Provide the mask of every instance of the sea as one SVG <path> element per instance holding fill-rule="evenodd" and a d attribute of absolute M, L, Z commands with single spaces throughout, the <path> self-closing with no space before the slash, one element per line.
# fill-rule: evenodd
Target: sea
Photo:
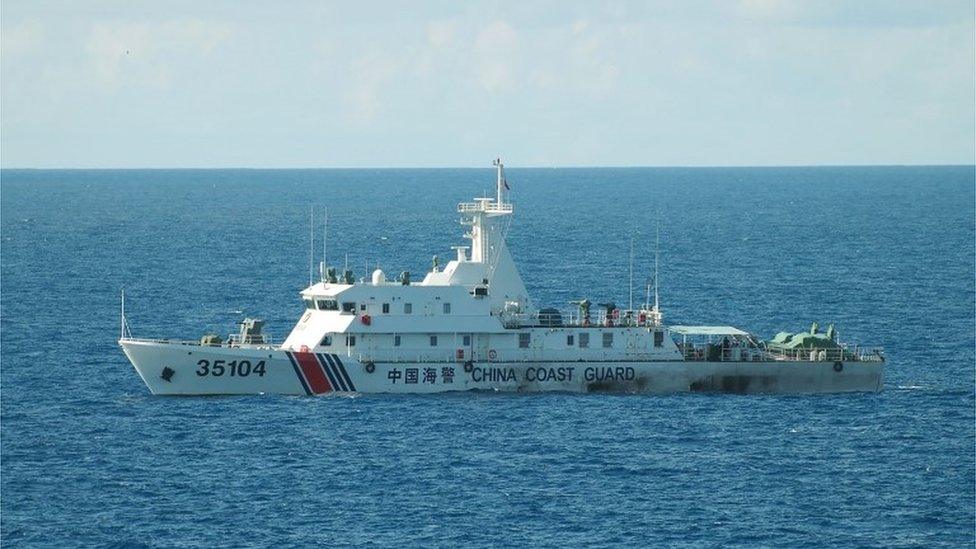
<path fill-rule="evenodd" d="M 883 349 L 887 359 L 883 392 L 829 395 L 729 395 L 497 394 L 187 397 L 152 397 L 119 349 L 121 290 L 133 336 L 185 338 L 231 333 L 245 316 L 264 318 L 273 336 L 285 337 L 303 309 L 298 292 L 308 283 L 310 245 L 316 262 L 322 259 L 322 222 L 328 213 L 327 262 L 352 269 L 358 278 L 378 266 L 393 276 L 407 270 L 417 278 L 464 241 L 455 204 L 494 190 L 494 171 L 483 169 L 160 170 L 3 170 L 0 174 L 0 541 L 4 547 L 476 547 L 972 547 L 976 541 L 976 354 L 976 179 L 974 166 L 891 167 L 510 169 L 507 173 L 516 214 L 508 233 L 509 246 L 535 302 L 564 309 L 579 298 L 622 305 L 644 301 L 658 248 L 660 299 L 667 323 L 734 325 L 764 337 L 833 324 L 842 340 Z M 310 210 L 315 212 L 315 243 L 310 242 Z"/>

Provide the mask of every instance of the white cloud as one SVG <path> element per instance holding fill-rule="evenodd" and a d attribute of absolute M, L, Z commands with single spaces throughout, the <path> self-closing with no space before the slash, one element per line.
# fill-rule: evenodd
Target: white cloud
<path fill-rule="evenodd" d="M 782 0 L 740 0 L 737 6 L 737 11 L 744 16 L 748 18 L 778 20 L 788 19 L 797 16 L 801 9 L 799 2 L 790 2 Z"/>
<path fill-rule="evenodd" d="M 25 20 L 13 26 L 3 29 L 1 43 L 3 60 L 8 60 L 12 57 L 22 56 L 36 51 L 42 44 L 44 37 L 44 31 L 40 23 L 35 20 Z"/>
<path fill-rule="evenodd" d="M 360 123 L 368 123 L 374 121 L 384 107 L 381 91 L 388 89 L 397 77 L 401 73 L 403 66 L 402 60 L 395 56 L 376 53 L 362 56 L 354 60 L 351 67 L 351 86 L 348 92 L 348 96 L 353 106 L 353 119 Z"/>
<path fill-rule="evenodd" d="M 456 33 L 457 25 L 456 21 L 432 21 L 427 26 L 427 37 L 428 43 L 436 48 L 445 46 L 453 42 Z"/>
<path fill-rule="evenodd" d="M 191 66 L 209 56 L 217 46 L 232 34 L 231 25 L 221 23 L 209 23 L 194 18 L 160 23 L 121 21 L 100 22 L 93 25 L 87 41 L 86 49 L 93 74 L 100 84 L 112 88 L 120 85 L 123 80 L 156 87 L 168 86 L 171 81 L 173 72 L 182 67 Z"/>
<path fill-rule="evenodd" d="M 458 163 L 504 144 L 505 153 L 575 163 L 770 163 L 795 161 L 796 155 L 820 161 L 936 161 L 972 157 L 974 29 L 971 2 L 951 10 L 938 0 L 906 7 L 883 2 L 735 0 L 727 3 L 571 3 L 554 13 L 550 5 L 490 3 L 381 13 L 356 5 L 299 5 L 290 10 L 236 3 L 233 10 L 215 10 L 205 4 L 132 4 L 109 13 L 79 4 L 5 3 L 2 22 L 3 155 L 11 165 L 65 165 L 83 158 L 86 165 L 213 165 L 212 147 L 229 157 L 265 159 L 269 163 L 321 164 L 323 150 L 346 163 Z M 177 135 L 170 150 L 146 145 L 146 137 L 166 134 Z M 524 124 L 520 132 L 502 131 L 494 123 L 501 113 Z M 194 131 L 206 138 L 207 147 L 190 146 L 183 137 Z M 47 147 L 36 147 L 36 135 L 52 136 Z M 701 154 L 700 140 L 708 139 L 712 156 Z"/>
<path fill-rule="evenodd" d="M 496 21 L 481 29 L 477 36 L 475 43 L 475 49 L 478 59 L 476 68 L 478 72 L 477 77 L 484 89 L 490 92 L 504 92 L 513 90 L 516 84 L 515 73 L 515 64 L 517 60 L 518 44 L 518 34 L 508 23 L 501 21 Z"/>

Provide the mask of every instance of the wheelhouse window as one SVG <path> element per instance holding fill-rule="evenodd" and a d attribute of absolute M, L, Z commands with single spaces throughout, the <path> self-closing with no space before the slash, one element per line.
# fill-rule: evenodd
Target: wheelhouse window
<path fill-rule="evenodd" d="M 399 347 L 401 344 L 401 336 L 399 335 L 394 335 L 393 342 L 394 347 Z"/>
<path fill-rule="evenodd" d="M 366 311 L 367 307 L 368 306 L 364 303 L 360 305 L 360 311 Z"/>
<path fill-rule="evenodd" d="M 356 345 L 356 336 L 354 335 L 346 335 L 346 339 L 345 337 L 347 347 L 348 346 L 351 347 Z"/>
<path fill-rule="evenodd" d="M 335 299 L 318 299 L 317 302 L 317 308 L 320 310 L 324 310 L 328 311 L 333 310 L 338 310 L 338 305 Z"/>
<path fill-rule="evenodd" d="M 430 346 L 433 347 L 437 346 L 438 342 L 438 336 L 434 335 L 430 335 Z"/>
<path fill-rule="evenodd" d="M 527 332 L 519 333 L 519 348 L 527 348 L 530 346 L 531 338 L 531 334 Z"/>
<path fill-rule="evenodd" d="M 471 336 L 469 335 L 464 335 L 462 339 L 463 343 L 462 344 L 467 347 L 471 345 Z"/>
<path fill-rule="evenodd" d="M 311 299 L 303 299 L 303 301 L 307 309 L 315 309 L 315 304 L 313 300 Z"/>
<path fill-rule="evenodd" d="M 321 346 L 332 346 L 333 342 L 333 339 L 331 335 L 328 335 L 324 336 L 320 343 Z"/>
<path fill-rule="evenodd" d="M 446 302 L 442 304 L 442 309 L 444 314 L 450 314 L 451 312 L 451 303 L 446 303 Z"/>
<path fill-rule="evenodd" d="M 353 302 L 343 302 L 342 305 L 342 311 L 345 312 L 350 313 L 354 313 L 356 309 L 356 304 Z"/>
<path fill-rule="evenodd" d="M 404 303 L 403 307 L 404 311 L 404 314 L 412 314 L 412 303 Z"/>
<path fill-rule="evenodd" d="M 387 314 L 390 312 L 390 304 L 388 303 L 383 303 L 382 306 L 382 313 Z"/>
<path fill-rule="evenodd" d="M 609 332 L 602 333 L 602 344 L 603 348 L 611 348 L 613 345 L 613 333 Z"/>
<path fill-rule="evenodd" d="M 567 346 L 573 346 L 574 344 L 574 336 L 572 335 L 567 335 L 567 337 L 566 342 Z"/>
<path fill-rule="evenodd" d="M 589 346 L 590 334 L 585 332 L 580 334 L 578 339 L 580 348 L 588 348 Z"/>

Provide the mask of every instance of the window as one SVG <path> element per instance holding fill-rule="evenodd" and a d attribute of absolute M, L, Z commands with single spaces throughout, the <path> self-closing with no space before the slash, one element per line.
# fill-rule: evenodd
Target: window
<path fill-rule="evenodd" d="M 471 345 L 471 336 L 469 335 L 464 335 L 462 339 L 463 341 L 463 346 L 467 347 Z"/>
<path fill-rule="evenodd" d="M 658 330 L 654 332 L 654 347 L 662 347 L 663 345 L 664 335 L 663 331 Z"/>
<path fill-rule="evenodd" d="M 304 302 L 307 309 L 315 309 L 315 305 L 313 300 L 309 299 L 303 299 Z"/>
<path fill-rule="evenodd" d="M 323 346 L 331 346 L 333 341 L 332 336 L 330 335 L 325 335 L 321 341 L 320 345 Z"/>
<path fill-rule="evenodd" d="M 607 332 L 602 334 L 602 344 L 603 348 L 611 348 L 613 345 L 613 333 Z"/>
<path fill-rule="evenodd" d="M 368 306 L 364 303 L 360 305 L 360 311 L 366 311 L 367 307 Z"/>
<path fill-rule="evenodd" d="M 430 338 L 430 346 L 434 347 L 437 346 L 438 340 L 437 336 L 435 335 L 431 335 Z"/>
<path fill-rule="evenodd" d="M 590 334 L 588 333 L 579 333 L 579 348 L 588 348 L 589 344 Z"/>
<path fill-rule="evenodd" d="M 331 299 L 318 299 L 317 304 L 318 309 L 323 310 L 338 310 L 338 305 L 336 301 Z"/>
<path fill-rule="evenodd" d="M 531 334 L 526 332 L 527 333 L 519 333 L 519 348 L 527 348 L 530 346 L 531 338 Z"/>
<path fill-rule="evenodd" d="M 350 347 L 355 346 L 356 344 L 356 336 L 352 335 L 346 335 L 346 345 Z"/>
<path fill-rule="evenodd" d="M 399 347 L 401 344 L 401 336 L 399 335 L 394 335 L 394 340 L 393 344 L 395 347 Z"/>
<path fill-rule="evenodd" d="M 353 302 L 343 302 L 342 305 L 342 310 L 343 312 L 347 312 L 354 313 L 356 308 L 356 304 Z"/>
<path fill-rule="evenodd" d="M 567 344 L 566 342 L 567 346 L 573 346 L 574 344 L 574 336 L 572 335 L 567 335 L 567 340 L 566 338 Z"/>
<path fill-rule="evenodd" d="M 449 303 L 443 303 L 443 313 L 446 314 L 450 314 L 451 312 L 451 304 Z"/>
<path fill-rule="evenodd" d="M 383 303 L 382 306 L 382 313 L 387 314 L 390 312 L 390 304 L 388 303 Z"/>
<path fill-rule="evenodd" d="M 404 314 L 412 314 L 412 303 L 404 303 Z"/>

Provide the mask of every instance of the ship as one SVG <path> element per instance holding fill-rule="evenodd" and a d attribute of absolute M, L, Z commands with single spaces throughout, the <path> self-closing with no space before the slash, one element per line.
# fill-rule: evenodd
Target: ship
<path fill-rule="evenodd" d="M 495 159 L 495 195 L 457 204 L 457 209 L 468 243 L 454 247 L 455 257 L 442 266 L 435 257 L 429 272 L 416 281 L 405 271 L 390 279 L 380 268 L 357 281 L 349 269 L 338 270 L 320 263 L 319 278 L 299 293 L 304 307 L 289 335 L 277 344 L 266 334 L 261 319 L 245 318 L 237 332 L 224 338 L 212 333 L 193 340 L 132 337 L 122 294 L 120 347 L 152 395 L 339 395 L 379 393 L 437 393 L 458 391 L 608 393 L 677 393 L 688 392 L 798 394 L 882 391 L 884 351 L 840 342 L 833 325 L 822 331 L 816 323 L 803 332 L 781 332 L 768 341 L 733 326 L 668 325 L 663 320 L 655 275 L 654 298 L 624 309 L 609 301 L 596 303 L 582 297 L 563 308 L 538 306 L 530 296 L 505 241 L 514 213 L 503 163 Z"/>

